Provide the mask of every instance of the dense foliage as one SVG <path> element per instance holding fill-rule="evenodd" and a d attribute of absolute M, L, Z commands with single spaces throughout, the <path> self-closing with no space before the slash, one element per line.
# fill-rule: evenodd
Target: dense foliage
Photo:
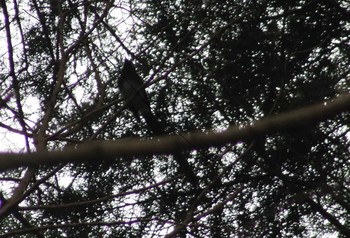
<path fill-rule="evenodd" d="M 132 59 L 138 72 L 144 80 L 153 112 L 166 128 L 167 134 L 179 134 L 194 131 L 223 130 L 230 125 L 245 125 L 264 118 L 333 98 L 349 91 L 350 39 L 350 4 L 346 1 L 334 0 L 286 1 L 231 1 L 195 0 L 91 1 L 61 0 L 1 1 L 0 38 L 1 42 L 0 77 L 1 98 L 0 125 L 3 139 L 13 140 L 14 133 L 25 141 L 23 149 L 17 139 L 15 149 L 23 152 L 61 150 L 96 140 L 104 141 L 130 137 L 153 137 L 152 132 L 144 121 L 138 122 L 123 105 L 117 85 L 120 70 L 125 58 Z M 263 135 L 251 141 L 183 152 L 198 178 L 199 186 L 194 188 L 179 171 L 172 154 L 106 160 L 102 157 L 89 162 L 22 168 L 1 172 L 1 205 L 12 204 L 8 210 L 0 209 L 1 225 L 0 236 L 47 237 L 159 237 L 167 234 L 172 237 L 326 237 L 332 234 L 342 237 L 350 237 L 349 136 L 349 112 L 344 112 L 333 119 L 269 135 Z"/>

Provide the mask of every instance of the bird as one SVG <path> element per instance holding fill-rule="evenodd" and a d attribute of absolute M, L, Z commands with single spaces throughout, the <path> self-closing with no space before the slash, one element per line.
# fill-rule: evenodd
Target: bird
<path fill-rule="evenodd" d="M 165 133 L 164 128 L 161 122 L 159 122 L 152 112 L 151 110 L 149 101 L 147 95 L 143 86 L 144 82 L 137 72 L 133 64 L 130 60 L 126 59 L 125 58 L 123 67 L 120 73 L 120 76 L 117 83 L 120 91 L 122 95 L 123 100 L 126 104 L 126 106 L 133 114 L 136 120 L 140 123 L 142 116 L 145 120 L 148 127 L 152 130 L 155 135 L 160 135 Z"/>
<path fill-rule="evenodd" d="M 129 59 L 125 59 L 120 74 L 117 84 L 122 95 L 122 98 L 127 107 L 133 114 L 136 119 L 139 123 L 141 122 L 140 117 L 144 118 L 148 127 L 153 133 L 155 135 L 162 135 L 166 134 L 165 127 L 162 122 L 158 121 L 156 117 L 151 110 L 149 101 L 145 90 L 143 86 L 144 82 L 140 76 L 137 72 L 133 64 Z M 197 187 L 198 184 L 196 176 L 190 165 L 186 159 L 186 153 L 181 151 L 173 153 L 173 157 L 179 166 L 178 168 L 180 173 L 185 175 L 187 179 L 193 186 Z"/>

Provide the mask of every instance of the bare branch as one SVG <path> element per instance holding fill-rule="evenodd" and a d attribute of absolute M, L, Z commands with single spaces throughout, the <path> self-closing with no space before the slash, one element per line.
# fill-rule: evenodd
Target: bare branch
<path fill-rule="evenodd" d="M 271 116 L 246 126 L 231 126 L 227 130 L 220 132 L 211 131 L 201 132 L 194 132 L 183 135 L 176 135 L 157 137 L 150 139 L 132 139 L 130 138 L 113 141 L 97 141 L 81 145 L 78 149 L 68 149 L 64 151 L 50 152 L 40 152 L 28 154 L 14 154 L 4 153 L 0 154 L 0 169 L 3 170 L 15 168 L 22 166 L 53 165 L 59 163 L 95 161 L 97 157 L 103 160 L 112 160 L 118 157 L 126 156 L 127 157 L 171 153 L 183 150 L 196 149 L 214 146 L 221 146 L 230 143 L 235 143 L 244 140 L 251 140 L 258 136 L 294 129 L 299 129 L 333 117 L 350 109 L 350 95 L 348 94 L 330 101 L 321 103 L 296 110 L 278 115 Z"/>

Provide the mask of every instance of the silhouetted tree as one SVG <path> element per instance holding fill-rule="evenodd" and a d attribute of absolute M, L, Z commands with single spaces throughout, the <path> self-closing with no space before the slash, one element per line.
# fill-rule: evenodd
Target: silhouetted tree
<path fill-rule="evenodd" d="M 114 141 L 130 137 L 143 139 L 157 135 L 183 135 L 194 131 L 223 130 L 230 125 L 247 125 L 266 118 L 334 98 L 349 91 L 349 31 L 350 7 L 347 1 L 324 0 L 296 1 L 198 1 L 147 0 L 141 1 L 78 1 L 74 0 L 52 1 L 1 1 L 0 38 L 2 44 L 0 66 L 0 126 L 4 137 L 15 134 L 23 139 L 23 145 L 16 139 L 15 151 L 29 153 L 35 151 L 72 150 L 92 141 Z M 98 151 L 94 161 L 74 162 L 24 168 L 2 171 L 0 179 L 2 196 L 0 209 L 1 227 L 0 236 L 51 237 L 160 237 L 166 234 L 170 237 L 319 237 L 334 233 L 339 237 L 350 237 L 349 148 L 349 111 L 315 124 L 306 124 L 272 134 L 260 134 L 254 138 L 242 137 L 241 142 L 203 148 L 180 149 L 160 155 L 139 156 L 135 146 L 135 156 L 108 158 Z M 125 58 L 132 59 L 137 73 L 145 84 L 149 109 L 160 128 L 142 116 L 138 122 L 123 101 L 117 84 Z M 186 170 L 195 173 L 196 185 L 189 179 Z M 189 164 L 180 168 L 179 158 Z"/>

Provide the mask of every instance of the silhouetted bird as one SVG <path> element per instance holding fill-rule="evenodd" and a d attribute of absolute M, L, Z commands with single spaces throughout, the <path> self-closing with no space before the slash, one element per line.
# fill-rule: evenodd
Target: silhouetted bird
<path fill-rule="evenodd" d="M 162 123 L 158 121 L 151 111 L 150 104 L 145 91 L 143 87 L 143 81 L 136 71 L 134 66 L 132 62 L 126 59 L 125 59 L 124 63 L 118 82 L 118 86 L 128 109 L 133 113 L 138 122 L 140 122 L 140 115 L 144 118 L 147 124 L 149 129 L 152 130 L 155 135 L 160 135 L 165 134 L 165 128 Z M 192 168 L 186 159 L 186 153 L 181 151 L 174 153 L 174 160 L 178 163 L 179 167 L 179 172 L 186 175 L 188 181 L 192 183 L 196 188 L 198 184 L 197 179 Z"/>
<path fill-rule="evenodd" d="M 140 122 L 140 115 L 144 118 L 149 128 L 157 135 L 164 134 L 164 128 L 162 124 L 157 119 L 153 114 L 150 108 L 150 104 L 145 91 L 143 87 L 143 81 L 139 75 L 138 75 L 132 62 L 126 59 L 125 59 L 123 67 L 118 82 L 118 86 L 128 109 L 132 112 L 137 121 Z"/>

